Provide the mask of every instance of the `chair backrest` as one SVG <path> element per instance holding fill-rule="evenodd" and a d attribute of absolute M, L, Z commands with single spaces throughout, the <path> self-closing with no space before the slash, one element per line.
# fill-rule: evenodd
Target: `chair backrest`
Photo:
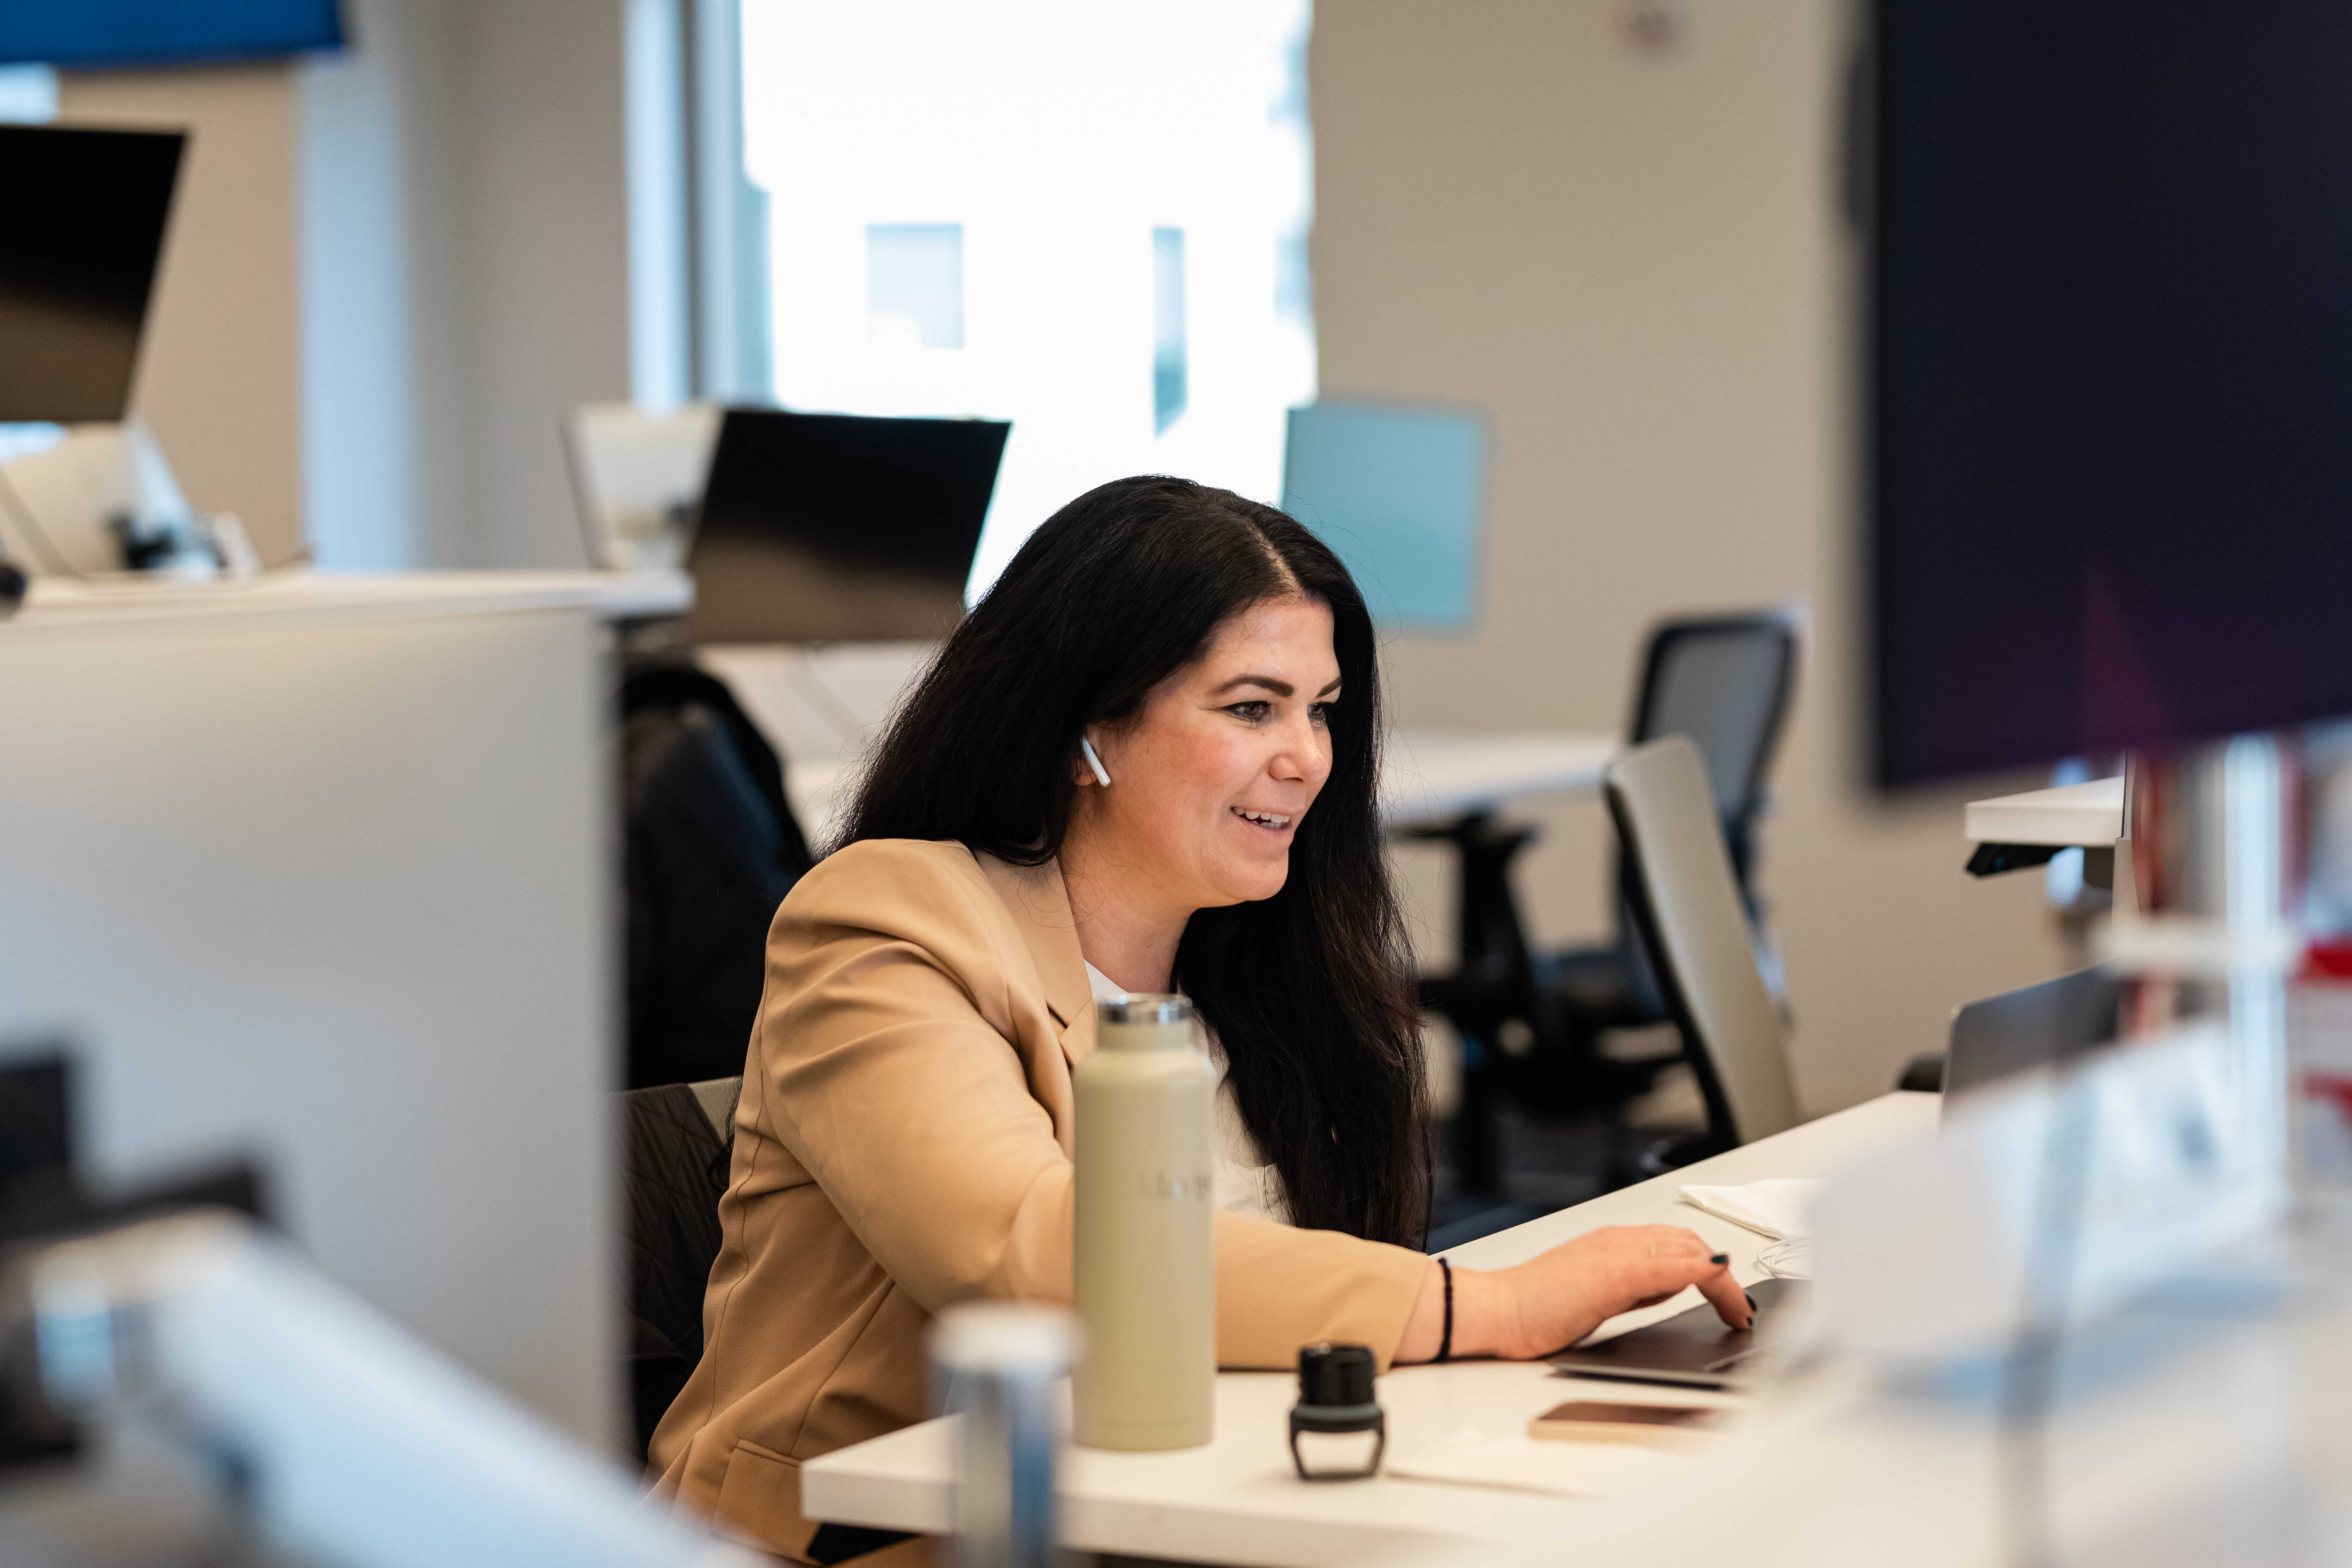
<path fill-rule="evenodd" d="M 1704 760 L 1710 795 L 1728 844 L 1736 870 L 1744 887 L 1749 857 L 1748 825 L 1762 807 L 1766 777 L 1786 711 L 1795 668 L 1795 631 L 1787 618 L 1771 613 L 1664 622 L 1652 633 L 1631 739 L 1636 744 L 1671 734 L 1687 735 Z"/>
<path fill-rule="evenodd" d="M 731 1151 L 734 1135 L 734 1117 L 741 1094 L 742 1078 L 739 1075 L 694 1082 L 688 1086 L 723 1148 Z"/>
<path fill-rule="evenodd" d="M 596 403 L 573 407 L 562 423 L 577 510 L 592 566 L 617 570 L 680 567 L 685 560 L 685 523 L 701 497 L 722 412 L 716 405 L 691 402 L 667 413 L 649 413 L 626 403 Z"/>
<path fill-rule="evenodd" d="M 1943 1084 L 1947 1111 L 1957 1098 L 2013 1074 L 2038 1067 L 2065 1062 L 2116 1037 L 2121 984 L 2095 967 L 1968 1004 L 1956 1011 L 1951 1026 Z"/>
<path fill-rule="evenodd" d="M 657 657 L 638 655 L 628 663 L 621 689 L 622 824 L 625 856 L 626 1086 L 633 1088 L 699 1080 L 740 1068 L 764 983 L 766 935 L 777 906 L 814 861 L 786 795 L 782 759 L 723 682 L 698 667 Z"/>
<path fill-rule="evenodd" d="M 1681 1028 L 1717 1134 L 1724 1143 L 1743 1143 L 1796 1126 L 1799 1118 L 1780 1019 L 1754 957 L 1746 914 L 1719 827 L 1704 761 L 1693 742 L 1677 733 L 1632 748 L 1612 762 L 1605 773 L 1605 794 L 1622 844 L 1632 911 L 1654 963 L 1669 1014 Z"/>
<path fill-rule="evenodd" d="M 620 1095 L 625 1308 L 630 1336 L 625 1356 L 639 1454 L 698 1361 L 703 1350 L 701 1312 L 709 1273 L 723 1241 L 717 1206 L 728 1183 L 733 1106 L 741 1084 L 738 1079 L 633 1089 Z"/>

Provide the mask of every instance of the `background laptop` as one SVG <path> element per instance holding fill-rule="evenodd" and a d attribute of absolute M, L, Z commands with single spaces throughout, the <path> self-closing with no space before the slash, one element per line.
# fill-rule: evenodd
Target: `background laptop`
<path fill-rule="evenodd" d="M 765 643 L 858 639 L 935 640 L 952 629 L 963 613 L 965 589 L 1011 425 L 985 420 L 883 418 L 732 408 L 726 413 L 714 449 L 688 565 L 697 591 L 686 634 L 696 643 Z"/>

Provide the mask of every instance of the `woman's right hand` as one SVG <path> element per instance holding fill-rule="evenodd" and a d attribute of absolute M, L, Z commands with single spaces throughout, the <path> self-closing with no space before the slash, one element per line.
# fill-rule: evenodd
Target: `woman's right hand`
<path fill-rule="evenodd" d="M 1753 1315 L 1745 1292 L 1733 1278 L 1727 1261 L 1693 1231 L 1673 1226 L 1606 1227 L 1588 1233 L 1512 1268 L 1490 1271 L 1454 1268 L 1454 1355 L 1533 1359 L 1570 1347 L 1617 1313 L 1663 1301 L 1689 1286 L 1697 1286 L 1724 1321 L 1735 1330 L 1749 1327 Z M 1433 1263 L 1395 1354 L 1399 1363 L 1433 1360 L 1443 1337 L 1444 1304 L 1443 1275 Z"/>

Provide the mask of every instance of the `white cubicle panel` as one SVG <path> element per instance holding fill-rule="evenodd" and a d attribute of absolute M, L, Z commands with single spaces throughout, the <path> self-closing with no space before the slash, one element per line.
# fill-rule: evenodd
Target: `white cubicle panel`
<path fill-rule="evenodd" d="M 257 1154 L 291 1236 L 330 1274 L 573 1431 L 603 1443 L 616 1427 L 610 1094 L 615 1077 L 604 634 L 586 596 L 514 594 L 383 594 L 351 615 L 318 605 L 208 600 L 170 617 L 28 609 L 0 638 L 0 1052 L 60 1036 L 79 1050 L 86 1163 L 106 1179 L 137 1180 L 227 1154 Z"/>

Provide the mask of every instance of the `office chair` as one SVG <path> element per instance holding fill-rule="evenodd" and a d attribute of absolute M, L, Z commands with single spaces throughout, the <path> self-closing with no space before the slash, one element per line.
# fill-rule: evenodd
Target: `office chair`
<path fill-rule="evenodd" d="M 1786 714 L 1795 668 L 1795 631 L 1784 616 L 1765 614 L 1667 622 L 1654 631 L 1647 654 L 1630 742 L 1636 745 L 1673 733 L 1690 737 L 1703 758 L 1709 791 L 1748 919 L 1759 966 L 1777 1003 L 1783 1005 L 1780 963 L 1750 880 L 1756 856 L 1755 826 L 1767 805 L 1766 777 Z M 1619 929 L 1613 942 L 1538 958 L 1536 976 L 1555 1023 L 1545 1041 L 1558 1055 L 1531 1063 L 1522 1094 L 1532 1102 L 1598 1096 L 1611 1101 L 1647 1091 L 1659 1063 L 1614 1063 L 1598 1056 L 1598 1036 L 1603 1030 L 1650 1026 L 1669 1020 L 1637 925 L 1629 919 L 1622 849 L 1618 859 Z"/>
<path fill-rule="evenodd" d="M 1643 1027 L 1669 1021 L 1636 926 L 1627 914 L 1621 854 L 1618 935 L 1607 945 L 1538 955 L 1527 942 L 1510 886 L 1509 865 L 1535 833 L 1481 814 L 1416 836 L 1452 842 L 1460 855 L 1460 959 L 1454 973 L 1423 981 L 1422 1005 L 1445 1016 L 1465 1040 L 1463 1101 L 1452 1126 L 1452 1164 L 1465 1191 L 1496 1192 L 1502 1184 L 1495 1119 L 1506 1095 L 1535 1115 L 1557 1119 L 1610 1110 L 1647 1091 L 1669 1058 L 1627 1063 L 1601 1056 L 1599 1037 L 1606 1029 Z M 1674 733 L 1689 734 L 1706 759 L 1709 790 L 1751 924 L 1759 965 L 1778 999 L 1780 965 L 1763 925 L 1761 904 L 1748 889 L 1769 766 L 1784 720 L 1795 671 L 1795 627 L 1780 614 L 1755 614 L 1666 621 L 1652 632 L 1635 700 L 1631 744 Z"/>
<path fill-rule="evenodd" d="M 1780 1013 L 1755 959 L 1746 906 L 1718 823 L 1717 802 L 1700 750 L 1685 736 L 1671 735 L 1632 749 L 1610 764 L 1604 792 L 1622 847 L 1629 907 L 1648 954 L 1666 1016 L 1676 1025 L 1707 1108 L 1706 1136 L 1653 1152 L 1650 1163 L 1668 1167 L 1784 1131 L 1800 1121 Z"/>
<path fill-rule="evenodd" d="M 628 1090 L 619 1097 L 623 1123 L 623 1187 L 627 1296 L 625 1305 L 631 1338 L 625 1359 L 638 1459 L 643 1461 L 654 1430 L 691 1374 L 702 1353 L 702 1309 L 709 1276 L 722 1242 L 717 1205 L 727 1186 L 740 1078 Z"/>
<path fill-rule="evenodd" d="M 621 690 L 625 884 L 626 1088 L 698 1081 L 740 1069 L 764 984 L 766 936 L 777 907 L 814 859 L 786 796 L 782 759 L 721 679 L 682 658 L 641 654 L 626 662 Z"/>

